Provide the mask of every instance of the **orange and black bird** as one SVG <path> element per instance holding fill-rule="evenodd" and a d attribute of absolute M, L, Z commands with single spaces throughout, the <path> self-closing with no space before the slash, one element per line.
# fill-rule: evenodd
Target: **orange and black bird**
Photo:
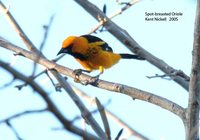
<path fill-rule="evenodd" d="M 145 59 L 137 55 L 129 54 L 119 54 L 113 53 L 113 51 L 112 49 L 106 42 L 99 38 L 95 36 L 89 35 L 83 35 L 81 36 L 70 36 L 63 41 L 61 50 L 59 51 L 57 55 L 62 54 L 60 53 L 65 53 L 69 54 L 75 58 L 86 70 L 80 70 L 82 71 L 89 72 L 99 69 L 100 73 L 98 76 L 104 72 L 104 68 L 105 69 L 112 67 L 115 64 L 121 59 L 130 59 L 145 60 Z"/>

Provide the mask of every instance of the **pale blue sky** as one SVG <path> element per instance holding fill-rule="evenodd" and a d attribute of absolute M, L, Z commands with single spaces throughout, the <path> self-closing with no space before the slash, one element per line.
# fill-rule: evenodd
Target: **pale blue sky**
<path fill-rule="evenodd" d="M 130 34 L 142 47 L 169 64 L 176 69 L 180 69 L 189 75 L 191 66 L 191 53 L 192 49 L 194 21 L 196 5 L 196 1 L 186 0 L 143 0 L 115 18 L 113 20 Z M 36 46 L 40 45 L 43 35 L 43 25 L 48 23 L 51 15 L 55 13 L 55 18 L 52 25 L 46 45 L 43 52 L 49 59 L 54 59 L 61 46 L 63 39 L 70 35 L 80 35 L 88 33 L 97 24 L 96 20 L 92 17 L 73 1 L 66 1 L 45 0 L 41 1 L 11 0 L 7 1 L 3 0 L 4 4 L 10 4 L 10 11 Z M 102 103 L 106 103 L 111 99 L 111 103 L 106 107 L 128 123 L 131 126 L 148 137 L 153 140 L 184 140 L 184 127 L 181 120 L 173 114 L 154 105 L 137 100 L 133 101 L 130 97 L 120 94 L 99 89 L 89 86 L 84 86 L 74 83 L 72 78 L 68 78 L 72 83 L 94 97 L 98 97 Z M 188 93 L 181 87 L 172 81 L 164 80 L 159 78 L 150 80 L 145 77 L 156 74 L 164 74 L 147 62 L 123 60 L 107 71 L 100 77 L 105 80 L 121 83 L 148 91 L 171 100 L 186 108 Z M 79 140 L 80 138 L 64 131 L 58 131 L 52 132 L 50 128 L 59 127 L 59 124 L 50 113 L 44 113 L 41 115 L 28 115 L 12 121 L 22 137 L 26 140 L 45 139 L 52 140 L 56 139 L 61 140 L 68 139 Z M 13 87 L 2 89 L 0 93 L 0 120 L 15 113 L 30 109 L 38 109 L 46 106 L 37 94 L 33 93 L 29 87 L 25 87 L 22 91 L 18 91 L 14 86 L 22 82 L 17 81 L 12 84 Z M 48 91 L 52 93 L 51 96 L 56 102 L 68 119 L 73 119 L 75 116 L 80 115 L 78 110 L 66 93 L 56 93 L 50 82 L 46 82 L 47 80 L 45 74 L 36 80 Z M 13 57 L 12 53 L 0 47 L 1 55 L 1 59 L 10 62 L 16 60 L 13 66 L 25 74 L 30 75 L 32 71 L 32 62 L 22 57 Z M 178 21 L 150 22 L 145 21 L 145 12 L 182 12 L 184 15 L 179 17 Z M 26 48 L 9 24 L 1 12 L 0 17 L 0 24 L 1 28 L 0 35 L 20 46 Z M 112 48 L 116 52 L 130 52 L 117 39 L 107 32 L 95 34 L 106 41 Z M 98 5 L 101 9 L 106 2 L 107 6 L 107 14 L 110 15 L 121 7 L 112 0 L 108 1 L 104 0 L 91 1 Z M 9 140 L 17 140 L 7 126 L 0 124 L 0 139 Z M 70 56 L 66 56 L 57 63 L 75 69 L 82 67 Z M 4 84 L 10 81 L 12 77 L 0 68 L 0 85 Z M 113 139 L 121 128 L 117 126 L 110 120 Z M 88 108 L 95 108 L 89 106 L 87 103 Z M 78 121 L 77 125 L 82 125 Z M 123 136 L 127 133 L 123 132 Z M 41 66 L 38 71 L 41 71 Z M 95 72 L 90 75 L 95 75 Z"/>

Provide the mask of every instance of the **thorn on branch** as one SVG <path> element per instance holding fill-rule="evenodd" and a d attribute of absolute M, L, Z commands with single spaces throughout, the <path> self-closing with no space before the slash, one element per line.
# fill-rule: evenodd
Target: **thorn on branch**
<path fill-rule="evenodd" d="M 115 140 L 119 140 L 120 136 L 122 135 L 123 129 L 124 128 L 122 128 L 117 135 L 115 139 Z"/>
<path fill-rule="evenodd" d="M 25 84 L 17 85 L 14 87 L 17 88 L 19 91 L 22 90 L 23 87 L 27 86 L 27 83 L 23 83 Z"/>
<path fill-rule="evenodd" d="M 56 83 L 58 84 L 55 84 L 55 88 L 56 92 L 62 92 L 61 88 L 62 90 L 62 87 L 60 83 Z"/>
<path fill-rule="evenodd" d="M 16 89 L 20 90 L 24 87 L 28 85 L 28 83 L 26 81 L 25 83 L 20 85 L 16 85 L 15 88 L 18 88 Z M 30 76 L 28 79 L 31 81 L 32 81 L 36 78 L 34 76 Z"/>
<path fill-rule="evenodd" d="M 43 29 L 46 31 L 48 29 L 48 25 L 43 25 Z"/>
<path fill-rule="evenodd" d="M 105 5 L 104 3 L 103 10 L 103 12 L 106 16 L 107 8 L 106 3 Z"/>
<path fill-rule="evenodd" d="M 20 52 L 16 53 L 12 54 L 15 56 L 25 56 Z"/>

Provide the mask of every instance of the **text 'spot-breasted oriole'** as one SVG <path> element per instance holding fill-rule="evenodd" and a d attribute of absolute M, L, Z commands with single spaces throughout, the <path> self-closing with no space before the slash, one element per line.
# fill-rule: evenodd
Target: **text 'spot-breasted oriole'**
<path fill-rule="evenodd" d="M 61 54 L 62 53 L 66 53 L 71 55 L 85 68 L 87 72 L 91 72 L 91 71 L 99 69 L 101 75 L 103 73 L 104 69 L 105 67 L 105 69 L 109 68 L 115 64 L 121 59 L 132 59 L 143 60 L 145 59 L 137 55 L 129 54 L 119 54 L 113 53 L 113 51 L 112 49 L 106 42 L 99 38 L 91 35 L 84 35 L 80 36 L 70 36 L 63 41 L 62 47 L 60 51 L 59 51 L 57 55 Z"/>

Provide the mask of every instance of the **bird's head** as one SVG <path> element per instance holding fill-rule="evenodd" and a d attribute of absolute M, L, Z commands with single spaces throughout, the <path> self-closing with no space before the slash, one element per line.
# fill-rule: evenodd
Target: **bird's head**
<path fill-rule="evenodd" d="M 88 40 L 84 37 L 70 36 L 63 41 L 61 50 L 59 51 L 57 55 L 61 54 L 62 53 L 66 53 L 71 54 L 71 55 L 75 53 L 84 54 L 87 52 L 88 46 Z"/>
<path fill-rule="evenodd" d="M 72 50 L 72 48 L 76 38 L 78 37 L 75 36 L 70 36 L 68 37 L 63 41 L 61 50 L 59 51 L 57 55 L 61 54 L 62 53 L 70 53 Z"/>

